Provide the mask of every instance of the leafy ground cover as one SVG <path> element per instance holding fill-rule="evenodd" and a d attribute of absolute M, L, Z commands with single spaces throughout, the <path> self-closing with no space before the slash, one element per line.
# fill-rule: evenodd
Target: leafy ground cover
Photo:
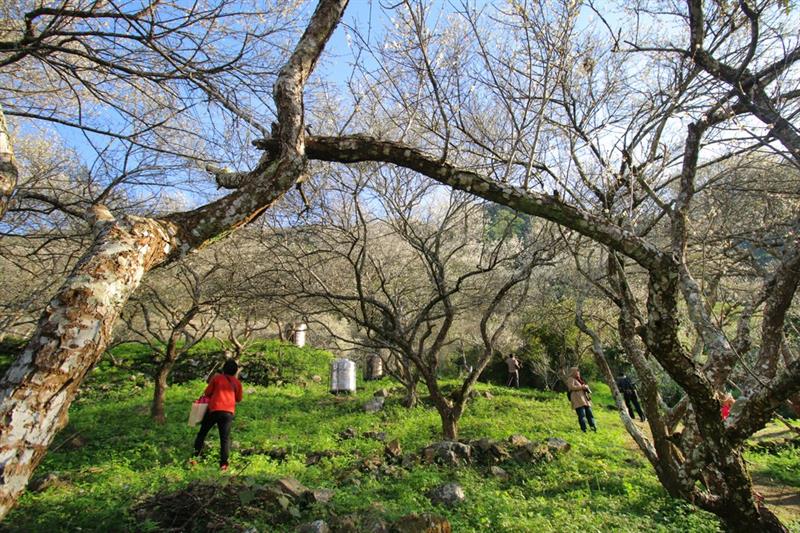
<path fill-rule="evenodd" d="M 598 433 L 582 434 L 563 394 L 478 385 L 479 391 L 491 393 L 471 401 L 459 429 L 463 439 L 504 439 L 519 433 L 534 441 L 557 436 L 570 443 L 573 449 L 548 464 L 503 464 L 510 477 L 505 481 L 480 465 L 453 467 L 420 464 L 379 475 L 358 470 L 366 458 L 383 456 L 385 443 L 364 434 L 384 432 L 388 440 L 397 439 L 404 451 L 415 452 L 440 438 L 439 418 L 425 402 L 414 410 L 401 407 L 399 390 L 390 395 L 382 411 L 368 414 L 362 407 L 376 390 L 394 386 L 389 380 L 363 384 L 355 395 L 334 396 L 308 376 L 303 385 L 249 386 L 234 423 L 231 471 L 222 474 L 217 467 L 218 444 L 215 429 L 208 438 L 208 452 L 195 468 L 187 465 L 196 429 L 186 426 L 188 407 L 204 387 L 199 380 L 169 387 L 167 402 L 167 425 L 155 426 L 147 416 L 152 389 L 141 380 L 104 392 L 99 385 L 73 405 L 68 426 L 61 432 L 33 480 L 43 488 L 26 491 L 18 506 L 0 527 L 6 531 L 160 531 L 163 527 L 135 512 L 145 502 L 197 486 L 210 487 L 192 506 L 216 508 L 230 514 L 223 530 L 290 531 L 311 520 L 369 512 L 393 520 L 412 512 L 431 512 L 447 518 L 455 531 L 719 531 L 716 518 L 664 494 L 643 456 L 630 450 L 628 439 L 615 411 L 605 408 L 612 403 L 606 386 L 593 383 Z M 241 511 L 255 497 L 249 487 L 261 487 L 284 477 L 294 477 L 309 488 L 333 490 L 331 501 L 297 508 L 279 516 L 267 508 Z M 771 455 L 751 452 L 748 457 L 757 471 L 778 476 L 787 487 L 800 487 L 797 453 Z M 434 505 L 425 494 L 429 489 L 452 480 L 463 486 L 467 501 L 453 509 Z M 800 532 L 800 517 L 790 516 L 792 527 Z M 110 371 L 101 367 L 93 378 L 98 385 L 98 377 Z M 355 438 L 341 438 L 349 429 Z"/>

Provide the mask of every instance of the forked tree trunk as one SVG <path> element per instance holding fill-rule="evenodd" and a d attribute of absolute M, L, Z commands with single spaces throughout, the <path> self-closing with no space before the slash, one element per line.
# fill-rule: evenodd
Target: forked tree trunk
<path fill-rule="evenodd" d="M 709 469 L 719 478 L 721 490 L 713 486 L 708 487 L 712 493 L 710 498 L 703 498 L 694 502 L 719 516 L 731 531 L 746 531 L 783 532 L 788 531 L 768 508 L 755 502 L 751 480 L 741 452 L 741 446 L 729 439 L 719 413 L 719 403 L 714 398 L 712 385 L 704 376 L 701 370 L 693 365 L 681 346 L 677 334 L 676 278 L 664 273 L 650 273 L 647 332 L 645 337 L 649 350 L 670 373 L 671 377 L 686 390 L 691 402 L 696 422 L 687 421 L 687 431 L 695 428 L 700 437 L 697 448 L 683 450 L 687 459 L 683 466 L 684 484 L 693 482 L 701 477 L 704 470 Z M 690 500 L 696 492 L 684 489 L 681 496 Z"/>
<path fill-rule="evenodd" d="M 151 416 L 156 423 L 160 425 L 166 423 L 165 406 L 166 391 L 168 387 L 167 381 L 173 367 L 178 357 L 178 353 L 174 351 L 171 353 L 167 352 L 157 370 L 155 378 L 153 400 L 151 408 Z"/>

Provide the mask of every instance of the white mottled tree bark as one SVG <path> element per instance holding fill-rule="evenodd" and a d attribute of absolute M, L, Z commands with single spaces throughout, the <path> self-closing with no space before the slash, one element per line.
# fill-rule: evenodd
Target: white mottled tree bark
<path fill-rule="evenodd" d="M 126 301 L 139 284 L 145 272 L 168 257 L 174 245 L 175 228 L 152 220 L 129 217 L 119 220 L 101 216 L 95 223 L 96 237 L 93 245 L 47 307 L 31 340 L 20 357 L 15 361 L 0 383 L 0 413 L 2 417 L 0 430 L 0 515 L 6 514 L 26 485 L 31 474 L 43 457 L 56 432 L 67 422 L 67 411 L 76 392 L 86 374 L 102 354 L 110 338 L 113 325 Z"/>
<path fill-rule="evenodd" d="M 274 94 L 280 127 L 278 159 L 264 161 L 248 174 L 238 190 L 214 202 L 189 212 L 174 214 L 159 220 L 127 217 L 116 220 L 105 208 L 96 208 L 94 215 L 95 241 L 47 307 L 30 342 L 0 383 L 0 518 L 4 517 L 15 503 L 57 432 L 66 423 L 68 409 L 85 375 L 101 356 L 107 346 L 112 328 L 124 305 L 147 271 L 203 245 L 210 239 L 250 222 L 268 208 L 300 179 L 305 171 L 303 112 L 302 96 L 304 85 L 347 5 L 348 0 L 320 0 L 306 30 L 276 81 Z"/>

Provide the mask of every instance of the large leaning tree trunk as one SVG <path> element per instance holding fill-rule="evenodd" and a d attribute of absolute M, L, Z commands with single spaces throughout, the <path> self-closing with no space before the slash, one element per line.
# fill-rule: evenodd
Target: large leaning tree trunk
<path fill-rule="evenodd" d="M 177 213 L 156 220 L 128 216 L 115 219 L 105 208 L 95 207 L 93 221 L 95 241 L 46 308 L 28 345 L 0 382 L 0 518 L 4 517 L 16 502 L 57 431 L 66 424 L 68 409 L 85 375 L 102 355 L 109 341 L 112 328 L 124 305 L 147 271 L 176 259 L 224 232 L 240 227 L 257 217 L 303 177 L 306 167 L 304 148 L 303 88 L 323 49 L 344 11 L 348 0 L 320 0 L 303 35 L 276 80 L 273 91 L 278 117 L 279 152 L 276 158 L 263 161 L 244 178 L 242 187 L 221 199 L 189 212 Z"/>

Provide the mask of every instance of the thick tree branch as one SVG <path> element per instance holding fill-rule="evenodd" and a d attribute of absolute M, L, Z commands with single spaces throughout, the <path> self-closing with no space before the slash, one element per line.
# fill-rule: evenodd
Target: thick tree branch
<path fill-rule="evenodd" d="M 0 383 L 0 519 L 10 510 L 44 455 L 56 432 L 65 424 L 69 407 L 81 382 L 108 345 L 112 328 L 126 302 L 140 283 L 144 273 L 156 266 L 164 264 L 257 217 L 301 178 L 305 168 L 303 152 L 303 87 L 323 47 L 343 13 L 348 0 L 321 0 L 310 23 L 276 82 L 275 100 L 281 122 L 281 158 L 260 164 L 243 187 L 218 201 L 189 212 L 171 215 L 159 220 L 125 217 L 116 220 L 106 209 L 94 208 L 95 243 L 79 262 L 70 276 L 47 307 L 31 340 L 23 353 L 13 364 Z"/>
<path fill-rule="evenodd" d="M 726 432 L 732 443 L 739 444 L 764 426 L 773 416 L 774 410 L 783 404 L 787 398 L 800 391 L 800 358 L 790 364 L 782 373 L 768 384 L 759 389 L 742 402 L 741 410 L 735 409 L 729 427 Z"/>
<path fill-rule="evenodd" d="M 512 208 L 518 211 L 550 220 L 594 239 L 630 257 L 647 269 L 659 268 L 671 260 L 668 256 L 630 232 L 599 217 L 577 209 L 557 197 L 533 193 L 512 185 L 496 182 L 476 172 L 461 169 L 432 157 L 413 147 L 397 142 L 379 140 L 368 136 L 354 135 L 338 137 L 306 137 L 306 154 L 310 159 L 346 163 L 370 161 L 388 163 L 413 170 L 445 185 Z M 277 141 L 273 139 L 256 141 L 257 146 L 272 153 L 277 151 Z"/>

